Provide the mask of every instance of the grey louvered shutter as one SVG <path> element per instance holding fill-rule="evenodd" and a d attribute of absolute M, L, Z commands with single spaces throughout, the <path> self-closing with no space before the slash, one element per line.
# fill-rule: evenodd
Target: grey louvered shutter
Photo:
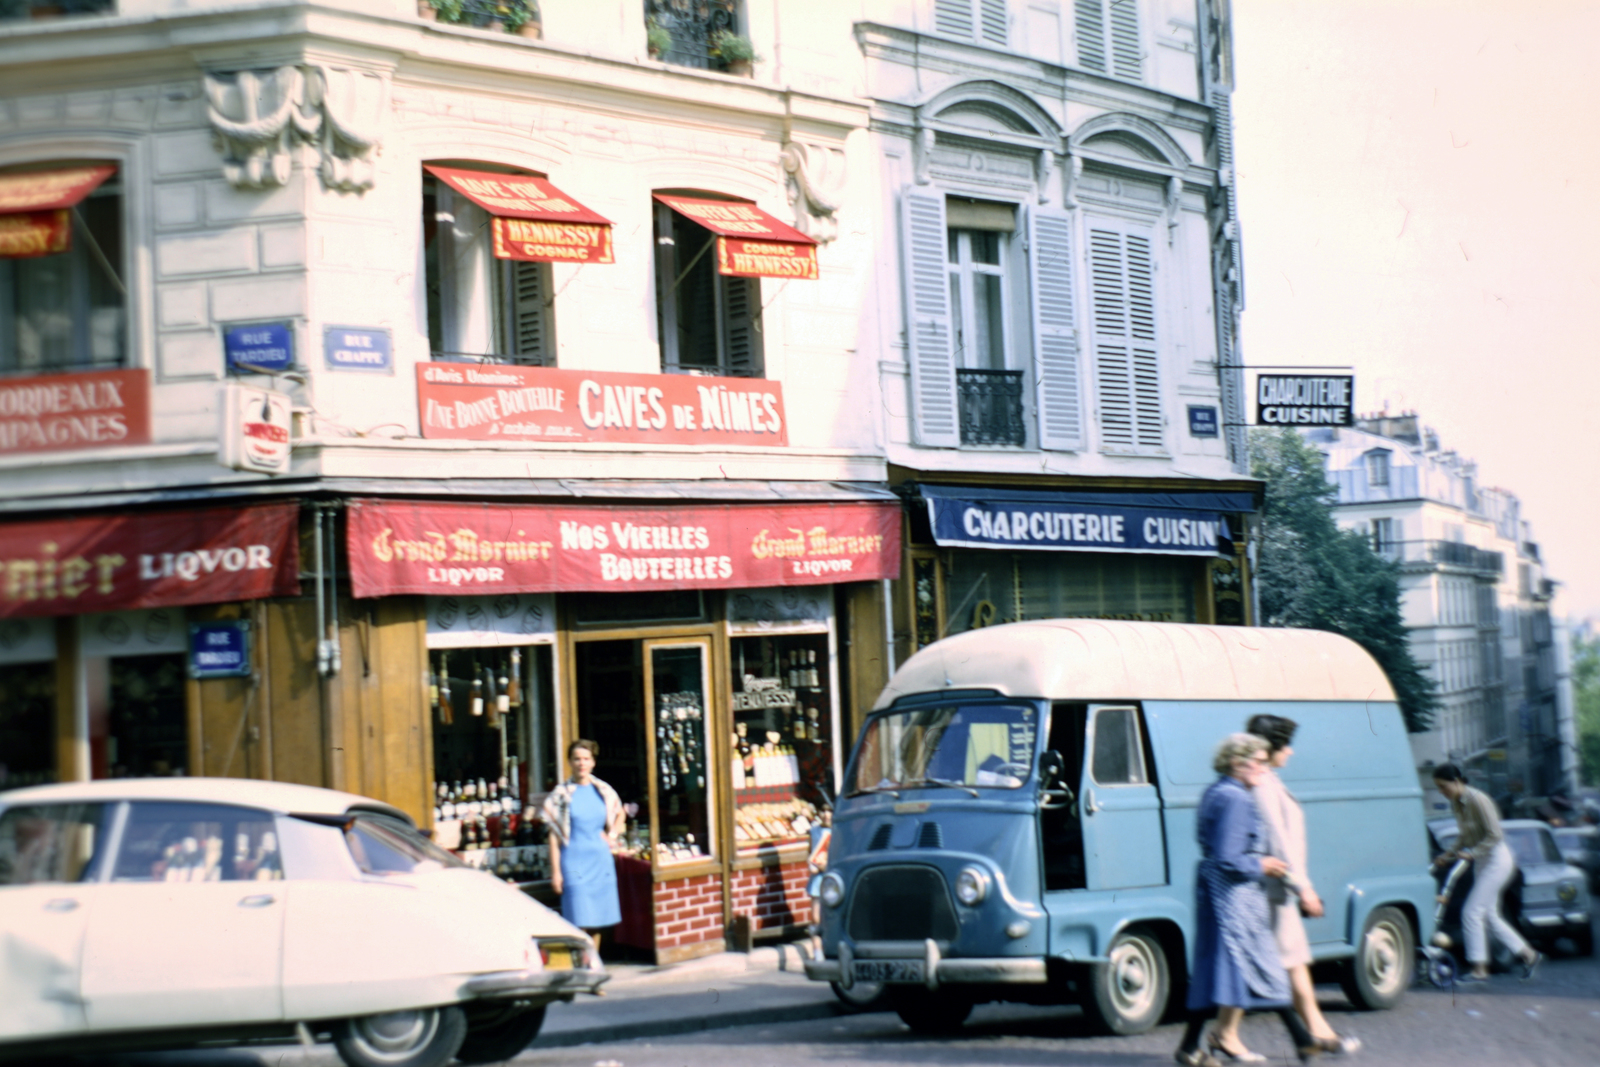
<path fill-rule="evenodd" d="M 979 16 L 982 40 L 986 43 L 1002 47 L 1006 46 L 1008 42 L 1007 0 L 980 0 Z"/>
<path fill-rule="evenodd" d="M 972 0 L 934 0 L 934 23 L 936 32 L 972 40 L 974 30 Z"/>
<path fill-rule="evenodd" d="M 1086 69 L 1103 73 L 1107 72 L 1104 14 L 1105 0 L 1074 0 L 1074 22 L 1079 66 Z"/>
<path fill-rule="evenodd" d="M 1100 434 L 1104 451 L 1126 453 L 1161 452 L 1164 440 L 1153 282 L 1152 244 L 1149 235 L 1096 225 L 1089 230 L 1093 342 Z"/>
<path fill-rule="evenodd" d="M 1074 0 L 1074 19 L 1079 65 L 1087 69 L 1136 81 L 1142 79 L 1143 46 L 1140 36 L 1137 0 Z"/>
<path fill-rule="evenodd" d="M 553 364 L 552 321 L 551 308 L 547 306 L 546 264 L 534 262 L 508 261 L 510 319 L 509 324 L 509 353 L 519 358 L 518 362 Z"/>
<path fill-rule="evenodd" d="M 1075 450 L 1082 446 L 1082 426 L 1080 380 L 1072 282 L 1073 257 L 1071 216 L 1061 212 L 1035 210 L 1030 213 L 1030 261 L 1031 265 L 1035 387 L 1041 449 Z"/>
<path fill-rule="evenodd" d="M 1137 81 L 1142 78 L 1142 43 L 1140 39 L 1137 0 L 1108 0 L 1109 18 L 1109 34 L 1111 42 L 1112 73 L 1119 77 Z"/>
<path fill-rule="evenodd" d="M 723 288 L 723 313 L 725 336 L 725 365 L 729 374 L 738 377 L 760 378 L 765 373 L 760 333 L 757 319 L 760 312 L 759 278 L 720 277 Z"/>
<path fill-rule="evenodd" d="M 902 197 L 902 227 L 904 243 L 905 311 L 910 372 L 913 440 L 928 447 L 959 447 L 957 415 L 947 259 L 947 233 L 944 195 L 910 187 Z"/>

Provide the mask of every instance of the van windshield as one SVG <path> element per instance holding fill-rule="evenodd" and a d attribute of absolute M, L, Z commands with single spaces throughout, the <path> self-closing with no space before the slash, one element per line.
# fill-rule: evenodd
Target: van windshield
<path fill-rule="evenodd" d="M 1022 786 L 1032 772 L 1040 714 L 1035 706 L 1023 704 L 960 704 L 923 708 L 878 716 L 868 722 L 856 758 L 850 793 L 929 787 L 1017 789 Z"/>

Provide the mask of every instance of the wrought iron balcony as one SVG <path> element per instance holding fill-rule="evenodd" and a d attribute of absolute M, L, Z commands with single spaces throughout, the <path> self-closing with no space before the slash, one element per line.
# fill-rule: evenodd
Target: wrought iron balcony
<path fill-rule="evenodd" d="M 961 443 L 965 445 L 996 445 L 1026 447 L 1026 430 L 1022 399 L 1024 374 L 1020 371 L 968 369 L 958 368 L 956 372 Z"/>
<path fill-rule="evenodd" d="M 431 353 L 432 362 L 465 363 L 485 365 L 510 365 L 535 367 L 554 366 L 554 359 L 538 354 L 468 353 L 436 350 Z"/>
<path fill-rule="evenodd" d="M 714 41 L 717 33 L 738 33 L 734 0 L 645 0 L 644 6 L 647 25 L 658 27 L 670 35 L 671 41 L 657 56 L 662 62 L 699 69 L 724 70 L 726 65 L 715 52 Z"/>
<path fill-rule="evenodd" d="M 114 14 L 116 10 L 115 0 L 0 0 L 0 21 L 11 20 L 44 19 L 69 16 L 85 16 Z"/>
<path fill-rule="evenodd" d="M 1469 544 L 1442 540 L 1419 541 L 1383 541 L 1374 543 L 1374 549 L 1379 555 L 1403 564 L 1420 564 L 1445 565 L 1474 571 L 1484 576 L 1500 577 L 1504 571 L 1504 558 L 1502 553 L 1485 550 Z"/>

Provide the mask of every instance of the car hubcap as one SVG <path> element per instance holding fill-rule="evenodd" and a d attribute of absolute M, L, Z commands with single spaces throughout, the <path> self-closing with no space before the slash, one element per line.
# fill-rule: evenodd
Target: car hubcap
<path fill-rule="evenodd" d="M 1155 964 L 1144 941 L 1130 940 L 1116 946 L 1111 955 L 1111 993 L 1118 1013 L 1125 1017 L 1140 1017 L 1150 1009 L 1155 993 L 1152 977 L 1155 971 Z"/>
<path fill-rule="evenodd" d="M 1369 983 L 1377 992 L 1384 994 L 1391 992 L 1400 977 L 1400 935 L 1391 925 L 1385 923 L 1375 926 L 1367 935 L 1366 971 Z"/>
<path fill-rule="evenodd" d="M 388 1013 L 366 1017 L 352 1022 L 351 1036 L 373 1059 L 399 1061 L 425 1046 L 432 1040 L 439 1027 L 439 1012 L 431 1010 Z"/>

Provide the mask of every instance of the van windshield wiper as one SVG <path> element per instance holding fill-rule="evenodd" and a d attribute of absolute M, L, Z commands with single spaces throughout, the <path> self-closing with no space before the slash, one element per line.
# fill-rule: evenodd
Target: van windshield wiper
<path fill-rule="evenodd" d="M 860 787 L 845 795 L 852 797 L 867 794 L 887 793 L 898 800 L 901 795 L 899 791 L 893 788 L 885 786 L 876 786 L 872 787 Z"/>
<path fill-rule="evenodd" d="M 934 785 L 966 791 L 974 798 L 981 798 L 981 794 L 975 789 L 963 783 L 934 777 L 927 777 L 910 784 L 921 786 L 926 785 Z"/>

